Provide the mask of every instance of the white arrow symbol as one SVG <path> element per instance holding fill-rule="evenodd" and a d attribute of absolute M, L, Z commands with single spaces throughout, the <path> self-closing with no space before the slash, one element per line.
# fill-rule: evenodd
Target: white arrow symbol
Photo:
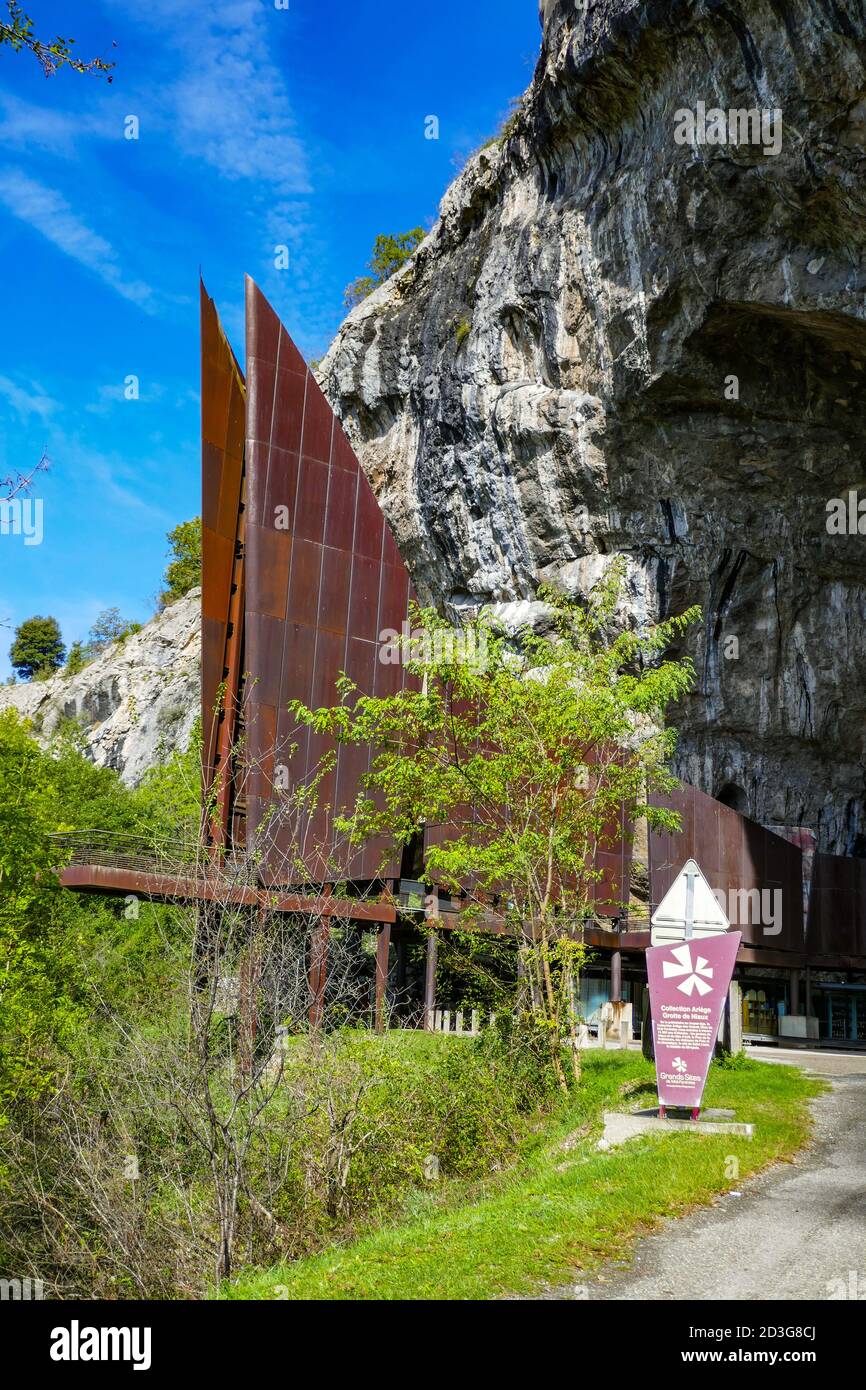
<path fill-rule="evenodd" d="M 702 976 L 712 980 L 713 970 L 705 958 L 699 956 L 693 965 L 689 943 L 673 949 L 674 961 L 663 961 L 663 978 L 673 978 L 683 975 L 687 977 L 677 988 L 689 997 L 696 991 L 701 997 L 713 991 L 711 987 Z"/>

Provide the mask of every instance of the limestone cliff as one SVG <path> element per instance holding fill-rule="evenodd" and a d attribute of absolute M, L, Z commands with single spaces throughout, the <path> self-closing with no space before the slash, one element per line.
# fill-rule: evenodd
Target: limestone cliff
<path fill-rule="evenodd" d="M 534 78 L 504 139 L 477 153 L 445 195 L 437 223 L 408 266 L 351 313 L 321 365 L 319 376 L 359 452 L 422 593 L 453 606 L 530 599 L 542 578 L 583 590 L 617 552 L 629 557 L 629 610 L 633 622 L 702 604 L 705 623 L 691 644 L 701 680 L 678 714 L 680 774 L 768 825 L 807 825 L 817 830 L 821 849 L 866 853 L 864 734 L 866 707 L 866 594 L 862 536 L 827 534 L 826 501 L 865 484 L 863 385 L 866 339 L 863 248 L 866 207 L 866 17 L 862 0 L 543 0 L 544 40 Z M 763 143 L 676 143 L 677 112 L 709 108 L 781 111 L 781 151 L 773 155 Z"/>
<path fill-rule="evenodd" d="M 75 720 L 84 734 L 88 754 L 96 764 L 115 768 L 129 785 L 140 781 L 146 770 L 178 748 L 186 748 L 199 707 L 200 625 L 200 589 L 196 588 L 123 642 L 112 645 L 74 677 L 58 675 L 48 680 L 0 688 L 0 709 L 13 707 L 32 722 L 40 742 L 46 743 L 64 720 Z"/>

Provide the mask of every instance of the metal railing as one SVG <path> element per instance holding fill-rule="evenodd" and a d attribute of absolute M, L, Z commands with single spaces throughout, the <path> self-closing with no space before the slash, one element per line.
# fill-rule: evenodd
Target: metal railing
<path fill-rule="evenodd" d="M 124 833 L 90 829 L 83 831 L 56 833 L 49 836 L 50 844 L 57 850 L 57 859 L 64 867 L 89 865 L 120 868 L 144 872 L 183 871 L 198 877 L 204 870 L 207 852 L 198 841 L 164 840 Z"/>
<path fill-rule="evenodd" d="M 53 833 L 47 837 L 56 850 L 55 871 L 73 867 L 114 868 L 183 880 L 217 883 L 237 889 L 250 888 L 314 895 L 322 890 L 322 884 L 298 882 L 270 883 L 264 880 L 258 858 L 241 847 L 221 853 L 197 840 L 163 839 L 127 833 L 91 829 L 80 831 Z"/>

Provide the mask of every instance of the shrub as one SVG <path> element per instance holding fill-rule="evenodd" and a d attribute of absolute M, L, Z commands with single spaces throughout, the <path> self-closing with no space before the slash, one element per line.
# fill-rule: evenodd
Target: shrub
<path fill-rule="evenodd" d="M 376 238 L 371 259 L 368 267 L 372 274 L 357 279 L 348 286 L 344 295 L 346 309 L 352 309 L 388 279 L 410 259 L 425 235 L 423 228 L 417 227 L 403 234 L 391 235 L 380 234 Z"/>
<path fill-rule="evenodd" d="M 265 1266 L 303 1255 L 377 1225 L 429 1181 L 429 1159 L 437 1158 L 441 1178 L 478 1178 L 513 1159 L 542 1109 L 553 1103 L 556 1088 L 541 1056 L 537 1066 L 492 1029 L 478 1041 L 396 1031 L 381 1037 L 361 1029 L 347 1029 L 322 1039 L 296 1038 L 282 1079 L 254 1129 L 244 1163 L 235 1244 L 235 1262 Z M 193 1139 L 184 1115 L 192 1080 L 183 1057 L 184 1010 L 177 1006 L 142 1027 L 87 1044 L 48 1106 L 32 1109 L 28 1120 L 0 1132 L 0 1268 L 20 1268 L 31 1262 L 53 1294 L 104 1298 L 205 1296 L 219 1234 L 207 1151 Z"/>

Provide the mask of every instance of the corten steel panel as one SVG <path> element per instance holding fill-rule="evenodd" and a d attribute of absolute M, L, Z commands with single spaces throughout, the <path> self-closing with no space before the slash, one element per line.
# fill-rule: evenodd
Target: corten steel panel
<path fill-rule="evenodd" d="M 322 551 L 319 609 L 319 628 L 344 635 L 347 629 L 351 580 L 351 570 L 345 561 L 345 552 L 325 546 Z"/>
<path fill-rule="evenodd" d="M 264 488 L 264 507 L 257 523 L 264 524 L 262 518 L 266 518 L 269 526 L 277 524 L 291 536 L 294 528 L 294 520 L 298 503 L 297 492 L 300 468 L 300 454 L 271 446 L 268 455 Z M 265 470 L 253 469 L 256 475 Z M 257 449 L 265 447 L 258 444 Z"/>
<path fill-rule="evenodd" d="M 254 585 L 259 597 L 260 612 L 276 619 L 284 617 L 286 589 L 288 585 L 292 556 L 292 537 L 284 532 L 250 524 L 246 528 L 247 571 L 246 580 L 248 586 Z"/>
<path fill-rule="evenodd" d="M 374 876 L 386 847 L 378 844 L 350 853 L 336 841 L 332 828 L 333 809 L 352 808 L 370 759 L 366 750 L 332 746 L 296 723 L 286 707 L 293 698 L 315 706 L 336 704 L 338 674 L 345 670 L 363 693 L 402 688 L 406 672 L 379 664 L 379 633 L 385 625 L 399 628 L 407 616 L 411 591 L 408 574 L 369 484 L 324 395 L 270 305 L 249 277 L 246 284 L 247 383 L 246 466 L 251 519 L 247 540 L 245 691 L 244 715 L 248 729 L 260 726 L 246 772 L 248 802 L 256 811 L 248 816 L 248 848 L 262 848 L 268 882 L 328 877 L 320 847 L 338 860 L 341 871 L 358 880 Z M 336 766 L 319 788 L 319 806 L 302 820 L 275 816 L 263 845 L 261 820 L 279 797 L 266 770 L 262 747 L 270 733 L 267 711 L 276 710 L 273 767 L 282 767 L 289 786 L 308 785 L 328 753 L 336 752 Z M 392 852 L 383 870 L 391 876 L 399 872 L 399 855 Z M 287 866 L 287 857 L 301 845 L 302 866 Z M 378 670 L 388 671 L 377 686 Z M 283 541 L 273 534 L 279 524 Z"/>
<path fill-rule="evenodd" d="M 723 890 L 727 907 L 731 907 L 730 893 L 768 895 L 780 892 L 781 922 L 779 922 L 776 897 L 754 898 L 748 903 L 743 895 L 733 900 L 741 909 L 741 916 L 734 924 L 743 934 L 743 944 L 774 951 L 803 952 L 802 856 L 799 848 L 686 783 L 666 796 L 655 793 L 650 797 L 651 805 L 675 810 L 681 816 L 681 831 L 677 833 L 650 831 L 649 842 L 651 912 L 655 910 L 687 859 L 695 858 L 712 888 Z"/>
<path fill-rule="evenodd" d="M 325 517 L 329 479 L 329 468 L 327 464 L 319 462 L 304 454 L 298 482 L 297 507 L 293 530 L 296 538 L 322 544 L 324 536 Z"/>
<path fill-rule="evenodd" d="M 244 483 L 244 428 L 245 382 L 220 324 L 214 303 L 200 284 L 202 459 L 202 669 L 201 686 L 205 792 L 211 787 L 218 765 L 229 766 L 237 716 L 243 631 L 243 543 L 244 521 L 241 509 Z M 229 814 L 230 788 L 226 784 L 220 798 L 220 839 L 226 838 Z M 221 725 L 215 709 L 221 688 L 225 690 L 223 703 L 227 714 Z"/>
<path fill-rule="evenodd" d="M 809 957 L 821 957 L 831 961 L 866 964 L 866 860 L 816 853 L 814 857 L 808 917 L 807 950 Z"/>
<path fill-rule="evenodd" d="M 594 868 L 602 871 L 602 877 L 592 884 L 591 891 L 596 913 L 603 917 L 617 917 L 628 904 L 633 846 L 623 816 L 618 825 L 610 825 L 596 849 Z"/>

